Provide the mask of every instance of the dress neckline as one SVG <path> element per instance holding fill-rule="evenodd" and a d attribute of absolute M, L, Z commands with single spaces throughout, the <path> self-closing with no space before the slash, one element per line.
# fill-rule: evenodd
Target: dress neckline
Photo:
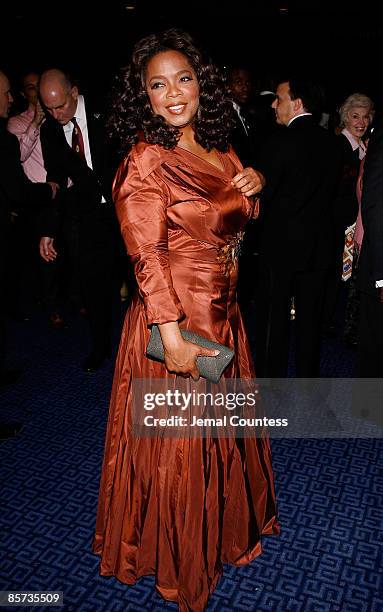
<path fill-rule="evenodd" d="M 221 166 L 220 168 L 214 164 L 194 153 L 193 152 L 178 145 L 177 144 L 175 148 L 192 156 L 202 163 L 206 165 L 211 169 L 215 171 L 221 175 L 227 175 L 227 169 L 226 165 L 224 161 L 224 157 L 221 152 L 216 149 L 215 150 Z"/>

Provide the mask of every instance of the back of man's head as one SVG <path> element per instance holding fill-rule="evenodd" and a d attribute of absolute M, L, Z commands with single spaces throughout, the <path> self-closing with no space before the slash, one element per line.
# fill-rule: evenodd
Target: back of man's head
<path fill-rule="evenodd" d="M 289 82 L 290 97 L 293 100 L 300 98 L 305 111 L 316 115 L 321 112 L 324 102 L 324 92 L 322 87 L 317 83 L 309 79 L 296 76 L 291 76 L 284 80 Z"/>

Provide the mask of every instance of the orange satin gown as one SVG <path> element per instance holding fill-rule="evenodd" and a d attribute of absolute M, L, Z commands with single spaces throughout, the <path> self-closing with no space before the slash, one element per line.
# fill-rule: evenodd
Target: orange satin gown
<path fill-rule="evenodd" d="M 139 293 L 132 301 L 126 316 L 115 369 L 101 481 L 94 547 L 94 552 L 101 556 L 100 573 L 130 585 L 143 575 L 155 575 L 157 590 L 164 598 L 178 602 L 180 611 L 203 612 L 222 572 L 222 563 L 244 565 L 261 553 L 261 534 L 279 534 L 269 443 L 267 439 L 207 439 L 159 437 L 151 439 L 132 436 L 131 408 L 132 378 L 174 378 L 162 364 L 148 359 L 145 355 L 151 324 L 175 321 L 208 338 L 235 348 L 235 359 L 225 372 L 225 377 L 254 378 L 254 372 L 248 342 L 236 300 L 237 269 L 225 256 L 225 246 L 233 244 L 254 212 L 254 204 L 232 187 L 231 179 L 243 168 L 233 151 L 219 154 L 222 170 L 180 147 L 170 150 L 140 142 L 120 167 L 115 180 L 114 198 L 124 240 L 135 267 Z"/>

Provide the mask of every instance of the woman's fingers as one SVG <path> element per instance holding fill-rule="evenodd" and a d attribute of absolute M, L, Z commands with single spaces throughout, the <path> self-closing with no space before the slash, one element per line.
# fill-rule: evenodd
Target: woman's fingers
<path fill-rule="evenodd" d="M 194 380 L 198 380 L 200 376 L 197 364 L 197 360 L 198 356 L 216 357 L 219 353 L 219 350 L 209 349 L 189 342 L 185 342 L 185 347 L 186 351 L 182 359 L 178 358 L 178 359 L 169 354 L 166 355 L 166 359 L 165 361 L 167 369 L 171 372 L 186 377 L 191 376 Z"/>
<path fill-rule="evenodd" d="M 219 355 L 220 351 L 218 350 L 205 348 L 198 345 L 196 345 L 198 349 L 197 356 L 202 356 L 215 357 Z"/>
<path fill-rule="evenodd" d="M 233 186 L 239 190 L 247 197 L 251 195 L 255 195 L 261 191 L 265 184 L 265 180 L 262 174 L 250 167 L 248 167 L 236 175 L 232 180 Z"/>

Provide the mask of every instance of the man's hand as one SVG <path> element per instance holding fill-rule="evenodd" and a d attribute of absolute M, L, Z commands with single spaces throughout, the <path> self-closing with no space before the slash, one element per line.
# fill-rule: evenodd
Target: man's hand
<path fill-rule="evenodd" d="M 240 191 L 244 195 L 248 197 L 252 196 L 260 192 L 263 188 L 266 182 L 264 176 L 258 171 L 250 167 L 247 167 L 242 171 L 235 176 L 232 180 L 232 185 Z"/>
<path fill-rule="evenodd" d="M 52 198 L 53 200 L 56 196 L 57 192 L 59 188 L 59 186 L 57 183 L 50 181 L 46 182 L 49 184 L 52 190 Z"/>
<path fill-rule="evenodd" d="M 34 116 L 32 120 L 32 122 L 35 128 L 38 128 L 42 123 L 45 119 L 45 114 L 43 110 L 39 101 L 37 101 L 37 103 L 35 107 Z"/>
<path fill-rule="evenodd" d="M 41 237 L 39 247 L 41 257 L 47 262 L 50 262 L 55 260 L 57 256 L 57 253 L 53 245 L 54 238 L 50 237 Z"/>

